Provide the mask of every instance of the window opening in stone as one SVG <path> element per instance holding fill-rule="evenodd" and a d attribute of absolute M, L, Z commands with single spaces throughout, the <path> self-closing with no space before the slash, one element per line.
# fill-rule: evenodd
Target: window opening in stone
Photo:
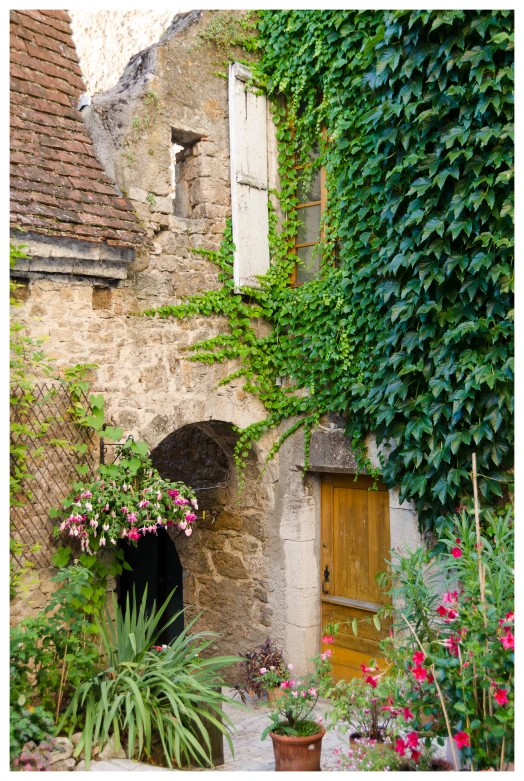
<path fill-rule="evenodd" d="M 170 195 L 174 202 L 174 206 L 173 211 L 175 216 L 186 218 L 191 218 L 191 204 L 189 196 L 189 190 L 190 182 L 186 176 L 185 165 L 186 161 L 194 156 L 194 152 L 193 148 L 196 143 L 201 140 L 201 136 L 191 132 L 182 130 L 172 129 L 171 146 L 171 160 L 170 169 L 171 173 L 172 189 Z"/>

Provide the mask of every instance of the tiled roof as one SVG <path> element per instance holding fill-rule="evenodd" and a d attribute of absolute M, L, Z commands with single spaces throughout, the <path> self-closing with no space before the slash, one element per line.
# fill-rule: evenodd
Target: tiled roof
<path fill-rule="evenodd" d="M 140 225 L 130 202 L 119 195 L 98 160 L 77 107 L 78 99 L 85 89 L 67 12 L 56 10 L 17 10 L 11 12 L 11 222 L 25 230 L 120 246 L 134 246 L 147 242 L 144 229 Z"/>

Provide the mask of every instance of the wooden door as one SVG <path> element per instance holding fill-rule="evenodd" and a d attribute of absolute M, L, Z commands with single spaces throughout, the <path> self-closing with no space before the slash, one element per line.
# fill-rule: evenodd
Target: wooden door
<path fill-rule="evenodd" d="M 324 474 L 322 478 L 321 496 L 322 528 L 321 614 L 323 627 L 332 622 L 340 622 L 341 626 L 332 647 L 333 678 L 346 679 L 361 675 L 361 664 L 368 666 L 372 657 L 381 666 L 385 665 L 379 654 L 379 642 L 384 631 L 389 631 L 389 624 L 384 622 L 379 633 L 371 619 L 385 600 L 374 577 L 386 568 L 385 560 L 389 559 L 390 545 L 389 512 L 389 495 L 385 486 L 379 483 L 378 490 L 369 490 L 373 480 L 366 476 L 359 476 L 356 481 L 352 475 Z M 355 617 L 358 622 L 358 637 L 353 634 L 351 624 Z M 323 651 L 329 646 L 323 645 Z"/>

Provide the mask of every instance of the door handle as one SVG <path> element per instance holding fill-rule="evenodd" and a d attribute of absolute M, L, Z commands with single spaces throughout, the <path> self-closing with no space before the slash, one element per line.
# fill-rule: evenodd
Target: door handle
<path fill-rule="evenodd" d="M 330 571 L 328 566 L 326 563 L 324 570 L 324 576 L 322 584 L 322 592 L 325 594 L 330 594 L 330 589 L 325 589 L 325 585 L 330 583 Z"/>

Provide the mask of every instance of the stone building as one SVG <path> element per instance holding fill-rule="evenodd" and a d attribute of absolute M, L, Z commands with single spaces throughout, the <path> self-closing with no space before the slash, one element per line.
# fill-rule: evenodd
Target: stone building
<path fill-rule="evenodd" d="M 132 57 L 117 85 L 78 111 L 79 96 L 85 92 L 66 11 L 17 11 L 12 13 L 12 173 L 13 205 L 14 240 L 26 242 L 31 258 L 18 264 L 13 274 L 25 285 L 22 316 L 34 335 L 47 336 L 46 350 L 63 366 L 89 361 L 98 365 L 92 376 L 92 391 L 104 394 L 109 417 L 129 434 L 148 443 L 155 464 L 164 477 L 184 480 L 197 489 L 206 515 L 191 538 L 176 537 L 175 544 L 182 571 L 183 602 L 191 607 L 188 616 L 204 611 L 199 624 L 220 634 L 216 647 L 229 654 L 247 650 L 271 636 L 300 671 L 320 648 L 322 624 L 331 619 L 371 615 L 379 599 L 372 577 L 391 546 L 420 544 L 415 514 L 408 504 L 399 505 L 397 491 L 369 491 L 366 478 L 353 481 L 356 465 L 340 419 L 324 420 L 312 437 L 309 469 L 304 473 L 303 435 L 300 431 L 287 439 L 278 456 L 265 465 L 266 456 L 285 427 L 265 434 L 249 455 L 246 486 L 238 495 L 233 450 L 240 428 L 266 418 L 262 403 L 242 389 L 242 380 L 217 385 L 235 368 L 231 361 L 211 366 L 190 361 L 185 348 L 224 329 L 222 318 L 197 316 L 183 320 L 138 317 L 145 309 L 179 302 L 182 296 L 219 288 L 216 266 L 193 250 L 218 248 L 228 216 L 233 215 L 236 284 L 256 284 L 255 276 L 268 269 L 267 216 L 268 190 L 278 185 L 275 135 L 265 97 L 245 89 L 245 66 L 230 65 L 228 81 L 217 76 L 217 51 L 201 35 L 215 12 L 194 11 L 176 16 L 160 41 Z M 357 640 L 348 632 L 334 652 L 339 674 L 376 654 L 377 632 L 371 627 Z"/>

